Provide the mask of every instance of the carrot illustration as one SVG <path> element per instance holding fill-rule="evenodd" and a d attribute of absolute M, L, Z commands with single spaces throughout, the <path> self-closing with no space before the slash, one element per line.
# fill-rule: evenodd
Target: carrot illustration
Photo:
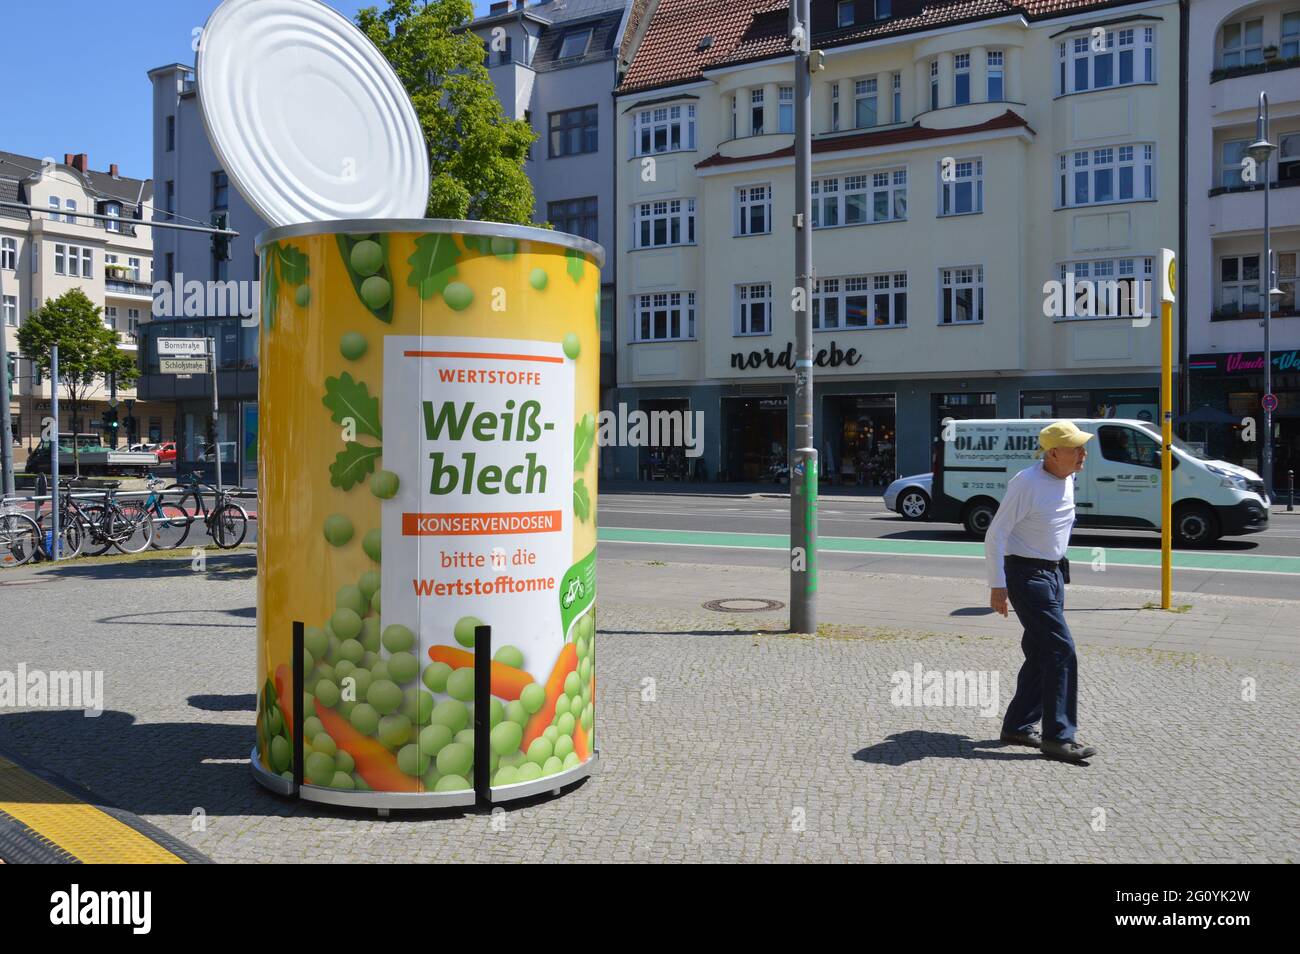
<path fill-rule="evenodd" d="M 378 740 L 362 735 L 342 716 L 317 702 L 316 715 L 324 728 L 340 749 L 347 752 L 355 762 L 357 771 L 371 788 L 378 792 L 412 791 L 415 786 L 415 780 L 400 770 L 395 756 Z"/>
<path fill-rule="evenodd" d="M 586 732 L 583 728 L 581 722 L 576 721 L 573 734 L 574 752 L 578 757 L 580 762 L 584 762 L 588 759 L 590 750 Z"/>
<path fill-rule="evenodd" d="M 492 695 L 508 700 L 517 700 L 525 687 L 535 681 L 533 677 L 525 671 L 498 661 L 492 661 L 490 674 L 491 690 Z M 435 645 L 430 647 L 428 654 L 433 662 L 443 662 L 454 669 L 467 668 L 474 668 L 475 660 L 473 653 L 448 646 Z"/>
<path fill-rule="evenodd" d="M 525 727 L 521 747 L 525 751 L 536 738 L 540 737 L 555 717 L 555 710 L 558 699 L 562 692 L 567 676 L 577 668 L 578 660 L 575 642 L 567 642 L 563 647 L 552 672 L 545 686 L 545 701 L 541 709 L 531 716 Z"/>

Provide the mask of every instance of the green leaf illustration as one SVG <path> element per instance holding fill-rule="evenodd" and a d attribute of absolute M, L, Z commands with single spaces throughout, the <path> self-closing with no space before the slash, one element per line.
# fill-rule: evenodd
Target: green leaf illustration
<path fill-rule="evenodd" d="M 321 401 L 332 413 L 331 421 L 342 425 L 345 418 L 353 418 L 357 431 L 382 440 L 382 427 L 380 419 L 378 398 L 370 396 L 366 383 L 354 380 L 348 372 L 344 372 L 339 378 L 326 378 L 326 393 Z"/>
<path fill-rule="evenodd" d="M 275 257 L 278 261 L 281 280 L 291 285 L 300 285 L 307 281 L 310 273 L 309 259 L 302 251 L 293 246 L 276 243 L 275 248 L 276 253 Z"/>
<path fill-rule="evenodd" d="M 575 249 L 567 249 L 566 254 L 567 264 L 566 269 L 571 278 L 576 282 L 581 282 L 583 277 L 585 262 L 585 256 L 579 251 Z"/>
<path fill-rule="evenodd" d="M 589 431 L 584 425 L 585 418 L 575 425 L 574 434 L 574 472 L 580 472 L 584 470 L 588 462 L 595 434 L 594 429 Z"/>
<path fill-rule="evenodd" d="M 362 445 L 356 442 L 346 442 L 344 450 L 337 454 L 334 462 L 329 468 L 332 485 L 347 491 L 373 473 L 376 462 L 382 453 L 382 447 Z"/>
<path fill-rule="evenodd" d="M 573 491 L 573 500 L 574 512 L 577 519 L 586 523 L 590 517 L 591 506 L 589 493 L 582 478 L 575 480 Z"/>
<path fill-rule="evenodd" d="M 441 293 L 457 273 L 456 262 L 461 254 L 452 235 L 444 233 L 429 233 L 418 237 L 415 242 L 416 250 L 407 260 L 411 268 L 407 284 L 417 288 L 421 299 L 430 299 L 434 294 Z"/>
<path fill-rule="evenodd" d="M 264 327 L 269 331 L 274 325 L 275 315 L 277 306 L 278 286 L 277 270 L 275 266 L 279 253 L 278 243 L 273 243 L 266 251 L 264 259 L 265 264 L 264 273 L 261 278 L 261 305 Z"/>

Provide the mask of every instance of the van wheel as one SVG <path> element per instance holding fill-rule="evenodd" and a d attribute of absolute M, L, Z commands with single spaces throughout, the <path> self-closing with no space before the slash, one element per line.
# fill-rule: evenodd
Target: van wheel
<path fill-rule="evenodd" d="M 996 504 L 991 501 L 981 500 L 972 504 L 967 508 L 963 521 L 967 533 L 978 538 L 983 538 L 996 512 Z"/>
<path fill-rule="evenodd" d="M 1177 543 L 1181 546 L 1198 547 L 1208 545 L 1220 537 L 1220 530 L 1216 516 L 1208 507 L 1202 504 L 1188 504 L 1175 510 L 1173 516 L 1173 534 Z"/>

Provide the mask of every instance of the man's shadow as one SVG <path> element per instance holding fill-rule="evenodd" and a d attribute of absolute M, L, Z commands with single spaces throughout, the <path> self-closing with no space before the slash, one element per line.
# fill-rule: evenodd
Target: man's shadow
<path fill-rule="evenodd" d="M 1034 750 L 1008 744 L 996 739 L 976 741 L 967 736 L 955 733 L 933 732 L 921 730 L 907 730 L 890 736 L 880 743 L 861 749 L 854 754 L 854 760 L 879 765 L 898 766 L 931 758 L 953 758 L 987 760 L 1025 760 L 1042 758 L 1041 754 Z"/>

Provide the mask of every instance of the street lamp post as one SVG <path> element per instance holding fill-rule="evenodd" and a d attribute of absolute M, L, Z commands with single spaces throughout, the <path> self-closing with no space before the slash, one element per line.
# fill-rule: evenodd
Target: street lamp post
<path fill-rule="evenodd" d="M 1257 139 L 1247 147 L 1247 153 L 1255 161 L 1257 175 L 1262 173 L 1264 184 L 1264 248 L 1259 270 L 1264 312 L 1264 381 L 1263 385 L 1264 437 L 1261 453 L 1261 468 L 1266 495 L 1271 503 L 1273 496 L 1272 410 L 1272 393 L 1271 316 L 1274 296 L 1281 297 L 1282 293 L 1276 287 L 1273 265 L 1269 211 L 1270 175 L 1270 158 L 1276 146 L 1268 140 L 1268 98 L 1266 92 L 1260 91 L 1257 113 Z"/>

